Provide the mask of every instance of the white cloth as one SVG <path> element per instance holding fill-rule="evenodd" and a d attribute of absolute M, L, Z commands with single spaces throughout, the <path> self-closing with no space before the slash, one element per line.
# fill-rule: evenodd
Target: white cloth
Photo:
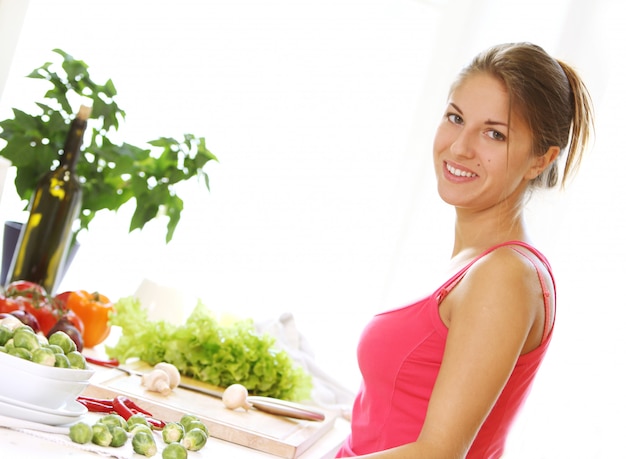
<path fill-rule="evenodd" d="M 287 312 L 282 314 L 276 319 L 255 322 L 255 327 L 258 333 L 266 333 L 274 337 L 279 348 L 287 352 L 294 362 L 299 365 L 313 377 L 313 390 L 311 396 L 311 400 L 315 405 L 340 412 L 344 418 L 349 419 L 355 394 L 333 378 L 319 366 L 315 360 L 314 352 L 309 343 L 296 326 L 295 318 L 292 313 Z"/>

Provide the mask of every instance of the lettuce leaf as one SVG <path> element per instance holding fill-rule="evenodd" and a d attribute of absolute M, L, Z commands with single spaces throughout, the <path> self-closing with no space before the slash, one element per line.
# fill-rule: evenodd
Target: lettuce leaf
<path fill-rule="evenodd" d="M 312 378 L 304 369 L 296 365 L 285 351 L 275 349 L 275 339 L 269 335 L 258 335 L 251 319 L 237 321 L 227 326 L 221 325 L 215 316 L 206 306 L 199 302 L 184 324 L 177 326 L 162 320 L 149 320 L 147 312 L 135 297 L 122 298 L 116 303 L 115 312 L 110 318 L 110 324 L 121 328 L 122 332 L 117 344 L 105 346 L 106 354 L 123 362 L 131 358 L 137 358 L 152 365 L 161 362 L 167 362 L 176 366 L 182 374 L 223 388 L 235 383 L 243 384 L 251 394 L 274 397 L 286 400 L 300 401 L 309 399 L 312 388 Z"/>

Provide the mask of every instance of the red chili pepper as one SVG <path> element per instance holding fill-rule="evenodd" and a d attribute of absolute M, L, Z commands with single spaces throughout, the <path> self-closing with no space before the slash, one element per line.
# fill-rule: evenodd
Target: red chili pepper
<path fill-rule="evenodd" d="M 126 420 L 136 414 L 142 415 L 153 428 L 157 430 L 161 430 L 165 427 L 166 423 L 158 419 L 152 417 L 152 414 L 135 403 L 135 402 L 124 396 L 117 396 L 112 399 L 102 399 L 83 396 L 79 396 L 76 400 L 80 403 L 87 407 L 89 411 L 107 413 L 117 413 Z"/>
<path fill-rule="evenodd" d="M 149 412 L 139 406 L 133 401 L 130 399 L 126 397 L 120 396 L 116 397 L 127 407 L 132 411 L 136 412 L 141 413 L 147 416 L 152 416 L 152 413 Z"/>
<path fill-rule="evenodd" d="M 153 429 L 157 430 L 161 430 L 165 427 L 166 423 L 164 421 L 150 417 L 146 417 L 147 422 L 152 425 Z"/>
<path fill-rule="evenodd" d="M 151 417 L 152 414 L 140 408 L 128 398 L 121 396 L 117 396 L 112 400 L 113 409 L 126 420 L 135 414 L 139 414 L 145 417 L 146 421 L 153 426 L 154 429 L 161 430 L 165 427 L 165 422 Z"/>
<path fill-rule="evenodd" d="M 84 400 L 82 401 L 94 402 L 103 404 L 107 404 L 112 407 L 112 400 L 110 399 L 105 399 L 97 398 L 81 395 L 77 397 L 78 402 L 79 401 Z"/>
<path fill-rule="evenodd" d="M 119 362 L 116 358 L 105 360 L 97 359 L 93 357 L 85 356 L 85 360 L 90 363 L 97 365 L 104 366 L 111 366 L 115 367 L 119 366 Z"/>
<path fill-rule="evenodd" d="M 110 400 L 100 399 L 95 399 L 81 396 L 77 397 L 77 401 L 85 406 L 89 411 L 94 412 L 110 413 L 114 411 L 113 405 Z"/>
<path fill-rule="evenodd" d="M 134 413 L 124 402 L 123 398 L 119 396 L 112 400 L 113 409 L 121 416 L 127 421 Z"/>

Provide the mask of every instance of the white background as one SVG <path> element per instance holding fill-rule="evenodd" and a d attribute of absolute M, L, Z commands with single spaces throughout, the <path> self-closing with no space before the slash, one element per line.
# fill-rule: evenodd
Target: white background
<path fill-rule="evenodd" d="M 43 92 L 37 83 L 23 76 L 55 55 L 50 50 L 58 47 L 87 62 L 95 80 L 113 79 L 119 93 L 119 104 L 129 113 L 120 138 L 137 145 L 160 136 L 203 135 L 220 162 L 209 165 L 211 193 L 192 183 L 184 187 L 185 211 L 172 243 L 165 245 L 165 220 L 128 235 L 131 208 L 95 220 L 61 288 L 97 290 L 116 298 L 133 294 L 145 278 L 184 293 L 170 304 L 171 311 L 188 311 L 198 298 L 215 310 L 264 320 L 290 310 L 315 352 L 319 365 L 354 391 L 359 383 L 354 349 L 361 329 L 374 312 L 402 304 L 433 288 L 438 267 L 444 265 L 451 248 L 453 214 L 436 197 L 431 170 L 431 140 L 453 75 L 478 51 L 497 42 L 531 40 L 579 68 L 594 96 L 597 114 L 597 141 L 570 188 L 534 196 L 527 215 L 536 244 L 551 258 L 559 283 L 559 316 L 553 344 L 530 399 L 510 438 L 510 458 L 626 458 L 620 441 L 626 428 L 623 366 L 625 341 L 622 335 L 626 302 L 618 292 L 624 277 L 625 196 L 623 135 L 625 20 L 618 0 L 498 1 L 431 0 L 286 0 L 126 1 L 30 0 L 0 102 L 0 120 L 11 115 L 11 106 L 30 111 Z M 0 205 L 2 219 L 24 219 L 9 173 Z"/>

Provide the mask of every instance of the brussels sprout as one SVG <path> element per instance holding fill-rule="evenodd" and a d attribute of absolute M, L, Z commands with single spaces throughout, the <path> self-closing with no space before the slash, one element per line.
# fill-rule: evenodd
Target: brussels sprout
<path fill-rule="evenodd" d="M 190 423 L 195 421 L 199 421 L 199 419 L 196 415 L 186 414 L 181 417 L 180 422 L 180 423 L 186 431 L 190 430 L 188 426 L 189 426 Z"/>
<path fill-rule="evenodd" d="M 92 443 L 96 444 L 100 446 L 109 446 L 111 443 L 113 437 L 107 425 L 101 423 L 97 423 L 92 426 L 93 435 L 92 438 Z"/>
<path fill-rule="evenodd" d="M 55 366 L 56 358 L 54 353 L 51 349 L 42 347 L 43 348 L 36 349 L 32 354 L 32 361 L 36 363 L 54 367 Z"/>
<path fill-rule="evenodd" d="M 76 344 L 74 342 L 65 332 L 61 331 L 57 331 L 50 335 L 48 339 L 49 344 L 59 345 L 63 350 L 66 355 L 71 352 L 77 350 Z"/>
<path fill-rule="evenodd" d="M 179 423 L 171 422 L 166 424 L 162 431 L 162 437 L 165 443 L 170 444 L 168 443 L 180 442 L 184 435 L 184 430 L 183 426 Z"/>
<path fill-rule="evenodd" d="M 32 356 L 31 352 L 24 348 L 12 346 L 9 346 L 7 343 L 6 350 L 7 348 L 7 353 L 18 357 L 27 360 L 32 360 Z"/>
<path fill-rule="evenodd" d="M 92 441 L 93 433 L 92 427 L 84 422 L 79 422 L 69 427 L 69 436 L 72 441 L 76 443 L 83 444 L 88 443 Z"/>
<path fill-rule="evenodd" d="M 28 327 L 19 327 L 14 333 L 13 336 L 13 340 L 15 347 L 22 348 L 29 350 L 31 353 L 37 349 L 41 347 L 40 343 L 35 333 Z M 28 331 L 29 328 L 32 331 Z"/>
<path fill-rule="evenodd" d="M 132 444 L 134 452 L 149 457 L 153 456 L 157 453 L 157 448 L 155 440 L 153 434 L 144 430 L 140 430 L 133 435 L 132 440 Z"/>
<path fill-rule="evenodd" d="M 5 345 L 13 336 L 13 332 L 7 327 L 3 325 L 0 325 L 0 346 L 5 346 Z"/>
<path fill-rule="evenodd" d="M 194 428 L 199 428 L 199 429 L 204 431 L 207 435 L 208 436 L 209 434 L 208 429 L 205 424 L 200 421 L 190 421 L 187 426 L 186 431 L 192 430 Z"/>
<path fill-rule="evenodd" d="M 162 453 L 162 459 L 187 459 L 188 455 L 186 448 L 179 443 L 169 443 L 163 450 Z"/>
<path fill-rule="evenodd" d="M 114 427 L 120 427 L 126 431 L 128 431 L 128 423 L 123 417 L 118 414 L 113 413 L 109 414 L 103 416 L 97 420 L 97 423 L 101 423 L 106 425 L 111 428 Z"/>
<path fill-rule="evenodd" d="M 114 447 L 119 447 L 123 446 L 126 442 L 128 438 L 128 434 L 126 430 L 120 426 L 114 425 L 116 426 L 108 426 L 112 436 L 112 438 L 109 446 Z"/>
<path fill-rule="evenodd" d="M 208 435 L 204 431 L 198 428 L 194 428 L 186 432 L 181 443 L 188 450 L 193 451 L 197 451 L 201 449 L 207 443 Z"/>
<path fill-rule="evenodd" d="M 145 416 L 141 414 L 134 414 L 127 419 L 128 429 L 131 430 L 135 425 L 139 424 L 144 425 L 150 428 L 150 425 L 147 420 Z"/>
<path fill-rule="evenodd" d="M 129 427 L 129 431 L 131 435 L 133 435 L 140 431 L 145 431 L 151 434 L 152 434 L 152 428 L 148 426 L 140 423 L 136 423 L 131 426 L 130 424 Z"/>
<path fill-rule="evenodd" d="M 15 333 L 19 331 L 24 332 L 35 334 L 35 332 L 33 328 L 27 325 L 23 324 L 22 324 L 18 326 L 13 330 L 14 332 Z"/>
<path fill-rule="evenodd" d="M 70 368 L 70 363 L 68 357 L 63 354 L 54 354 L 55 358 L 55 367 L 66 368 Z"/>
<path fill-rule="evenodd" d="M 72 351 L 68 353 L 67 352 L 66 357 L 68 358 L 71 368 L 80 369 L 86 369 L 87 365 L 85 357 L 81 353 L 77 351 Z"/>
<path fill-rule="evenodd" d="M 49 345 L 49 343 L 47 339 L 43 334 L 38 333 L 37 332 L 35 336 L 36 336 L 39 343 L 40 347 L 48 347 Z"/>
<path fill-rule="evenodd" d="M 53 344 L 48 344 L 46 347 L 53 351 L 56 354 L 65 354 L 63 350 L 60 346 Z"/>

